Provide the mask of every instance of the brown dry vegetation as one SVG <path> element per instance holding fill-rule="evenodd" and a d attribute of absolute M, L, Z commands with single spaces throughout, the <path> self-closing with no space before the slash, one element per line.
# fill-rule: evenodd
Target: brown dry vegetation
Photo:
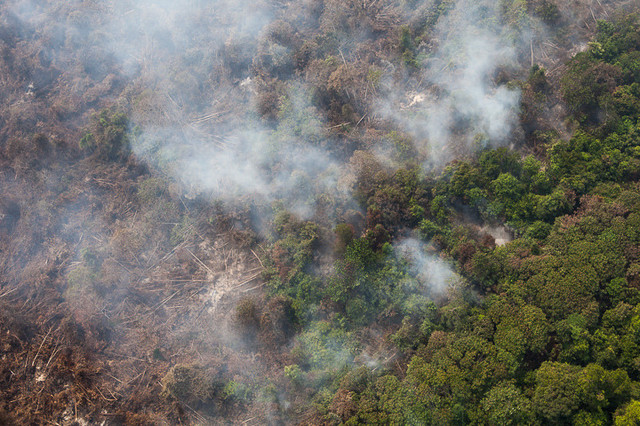
<path fill-rule="evenodd" d="M 329 0 L 304 2 L 280 2 L 273 8 L 291 12 L 266 27 L 255 46 L 230 34 L 212 67 L 170 74 L 165 81 L 148 81 L 143 74 L 132 80 L 109 53 L 51 18 L 75 19 L 90 33 L 91 19 L 100 20 L 101 7 L 86 1 L 73 6 L 41 1 L 52 12 L 45 22 L 23 22 L 5 6 L 0 6 L 0 424 L 35 424 L 275 424 L 303 419 L 310 424 L 324 422 L 314 414 L 288 413 L 274 388 L 283 384 L 283 367 L 294 362 L 290 342 L 297 331 L 290 299 L 268 298 L 263 287 L 264 258 L 279 260 L 287 255 L 279 246 L 268 248 L 252 230 L 251 210 L 238 207 L 231 212 L 201 199 L 189 200 L 181 184 L 147 167 L 116 136 L 112 145 L 82 150 L 77 145 L 87 132 L 107 139 L 115 127 L 100 127 L 100 111 L 108 111 L 108 119 L 123 111 L 141 124 L 169 124 L 216 144 L 229 143 L 223 135 L 250 106 L 266 121 L 277 120 L 288 80 L 301 79 L 312 88 L 315 105 L 327 115 L 327 132 L 345 146 L 337 149 L 358 168 L 360 191 L 370 197 L 384 172 L 370 155 L 354 148 L 367 149 L 370 141 L 388 133 L 392 126 L 376 117 L 370 102 L 379 93 L 382 70 L 393 78 L 411 77 L 413 71 L 398 61 L 398 27 L 405 13 L 398 2 Z M 560 14 L 576 39 L 560 39 L 562 46 L 546 41 L 531 45 L 535 62 L 544 65 L 552 82 L 561 73 L 564 62 L 595 28 L 594 19 L 608 16 L 613 2 L 559 2 Z M 532 129 L 557 128 L 561 99 L 553 92 L 540 106 L 526 87 L 523 102 L 541 110 L 524 119 Z M 344 420 L 353 413 L 352 395 L 345 390 L 336 395 L 329 406 Z M 362 342 L 381 354 L 380 342 L 387 331 L 383 326 L 363 331 Z M 208 87 L 229 87 L 204 109 L 198 110 Z M 363 215 L 352 211 L 343 215 L 351 230 L 363 229 Z M 230 392 L 229 383 L 243 384 L 261 398 L 242 398 L 243 392 Z M 400 201 L 380 192 L 377 201 L 391 212 Z M 393 223 L 397 217 L 378 217 L 370 211 L 368 226 Z M 435 39 L 421 40 L 427 52 L 438 44 Z M 284 260 L 278 271 L 284 281 L 290 271 Z M 291 55 L 276 56 L 281 47 L 291 50 Z M 381 246 L 386 240 L 384 227 L 378 236 Z M 543 143 L 530 136 L 531 144 Z"/>

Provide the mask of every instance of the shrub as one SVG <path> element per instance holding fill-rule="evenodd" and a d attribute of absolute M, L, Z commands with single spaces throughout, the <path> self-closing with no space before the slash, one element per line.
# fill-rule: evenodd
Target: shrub
<path fill-rule="evenodd" d="M 254 299 L 246 297 L 240 300 L 236 306 L 235 313 L 235 318 L 239 325 L 248 330 L 258 329 L 257 328 L 259 324 L 259 310 Z"/>
<path fill-rule="evenodd" d="M 81 139 L 78 144 L 80 148 L 95 154 L 99 158 L 103 160 L 115 160 L 127 154 L 129 149 L 128 124 L 128 118 L 124 112 L 110 109 L 105 109 L 98 113 L 93 115 L 90 128 Z"/>
<path fill-rule="evenodd" d="M 189 404 L 197 404 L 206 402 L 212 400 L 220 388 L 220 384 L 216 382 L 213 375 L 202 367 L 197 365 L 181 364 L 177 364 L 169 370 L 169 371 L 161 380 L 163 387 L 162 395 L 166 397 L 172 397 L 182 402 Z"/>
<path fill-rule="evenodd" d="M 335 249 L 336 253 L 340 255 L 344 253 L 346 249 L 351 243 L 354 239 L 355 233 L 353 226 L 349 224 L 338 224 L 335 228 L 336 240 L 335 245 Z"/>

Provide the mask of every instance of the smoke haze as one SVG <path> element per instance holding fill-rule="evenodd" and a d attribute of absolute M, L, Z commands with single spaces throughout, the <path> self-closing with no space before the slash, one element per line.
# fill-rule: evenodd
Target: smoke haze
<path fill-rule="evenodd" d="M 444 294 L 461 279 L 451 268 L 446 262 L 436 256 L 427 254 L 425 250 L 427 245 L 419 240 L 410 238 L 401 241 L 396 244 L 396 249 L 402 258 L 408 262 L 408 269 L 411 274 L 415 276 L 424 289 L 426 293 L 435 296 L 440 296 Z"/>
<path fill-rule="evenodd" d="M 41 415 L 54 407 L 51 422 L 97 421 L 99 413 L 148 411 L 151 424 L 179 424 L 182 420 L 285 423 L 301 417 L 315 402 L 351 410 L 351 390 L 331 403 L 339 375 L 356 366 L 401 378 L 407 371 L 403 351 L 412 355 L 437 330 L 443 340 L 449 326 L 435 328 L 436 305 L 462 286 L 463 278 L 437 252 L 453 238 L 446 228 L 466 225 L 467 192 L 487 202 L 492 192 L 463 181 L 455 197 L 436 173 L 449 163 L 485 147 L 516 145 L 523 133 L 519 127 L 521 92 L 536 40 L 545 31 L 535 19 L 520 23 L 518 14 L 505 18 L 505 4 L 526 7 L 532 2 L 483 1 L 250 0 L 73 0 L 9 0 L 0 6 L 0 87 L 0 164 L 7 166 L 0 175 L 0 307 L 13 304 L 29 315 L 27 332 L 8 314 L 0 316 L 7 391 L 3 397 Z M 194 396 L 174 394 L 175 405 L 160 395 L 181 371 L 217 385 Z M 472 235 L 463 254 L 470 258 L 512 240 L 505 227 L 485 227 L 480 230 L 495 237 L 476 244 Z M 433 244 L 401 236 L 409 232 L 435 236 Z M 89 364 L 87 385 L 71 391 Z M 37 404 L 15 397 L 34 394 Z M 535 193 L 532 203 L 549 196 Z"/>
<path fill-rule="evenodd" d="M 434 52 L 420 58 L 420 81 L 402 85 L 391 84 L 387 97 L 382 99 L 377 108 L 379 113 L 395 122 L 399 128 L 412 135 L 419 149 L 429 153 L 428 166 L 440 165 L 453 158 L 456 152 L 463 153 L 478 146 L 505 144 L 517 125 L 519 101 L 520 97 L 519 90 L 495 81 L 498 69 L 516 66 L 516 51 L 514 41 L 506 37 L 507 29 L 498 25 L 498 6 L 492 2 L 480 2 L 458 1 L 453 9 L 438 21 L 434 37 L 438 46 Z"/>

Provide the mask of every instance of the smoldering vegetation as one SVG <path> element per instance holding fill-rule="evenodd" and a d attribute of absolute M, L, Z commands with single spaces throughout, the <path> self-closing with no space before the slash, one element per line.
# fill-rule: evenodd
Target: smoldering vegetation
<path fill-rule="evenodd" d="M 450 8 L 434 28 L 429 49 L 412 41 L 409 28 L 403 29 L 402 40 L 405 60 L 420 70 L 411 81 L 391 81 L 377 108 L 379 114 L 396 122 L 399 127 L 413 136 L 418 151 L 425 154 L 425 162 L 432 167 L 440 167 L 452 158 L 483 147 L 505 145 L 517 141 L 518 125 L 517 119 L 520 97 L 520 88 L 508 85 L 506 75 L 517 70 L 517 54 L 522 42 L 520 31 L 531 31 L 530 28 L 519 29 L 499 24 L 500 5 L 494 2 L 458 2 L 444 7 Z"/>
<path fill-rule="evenodd" d="M 490 203 L 487 191 L 455 188 L 470 207 L 448 202 L 443 194 L 459 174 L 455 160 L 487 155 L 488 148 L 504 148 L 486 162 L 493 189 L 509 198 L 520 187 L 493 171 L 517 163 L 518 149 L 536 152 L 549 140 L 543 133 L 570 135 L 575 125 L 562 120 L 568 114 L 557 84 L 570 53 L 583 48 L 595 29 L 595 21 L 631 4 L 622 1 L 571 8 L 548 1 L 259 1 L 149 0 L 71 1 L 10 0 L 0 5 L 0 290 L 2 346 L 0 421 L 21 423 L 190 424 L 338 424 L 356 415 L 354 397 L 388 374 L 405 377 L 412 356 L 447 344 L 445 333 L 462 323 L 460 308 L 483 298 L 477 283 L 492 277 L 477 270 L 475 256 L 504 244 L 498 223 L 511 205 Z M 509 169 L 510 176 L 532 180 L 556 211 L 569 212 L 570 192 L 545 193 L 542 167 L 532 160 L 525 171 Z M 449 238 L 462 241 L 455 250 L 447 246 Z M 463 226 L 448 230 L 449 221 Z M 543 223 L 536 232 L 549 232 Z"/>
<path fill-rule="evenodd" d="M 407 239 L 400 242 L 396 248 L 402 258 L 406 259 L 412 272 L 420 282 L 424 285 L 425 293 L 430 294 L 440 295 L 447 292 L 448 288 L 454 286 L 459 279 L 448 264 L 438 257 L 426 253 L 426 244 L 416 239 Z"/>
<path fill-rule="evenodd" d="M 221 135 L 209 138 L 194 131 L 184 131 L 173 128 L 143 128 L 133 143 L 132 150 L 138 157 L 163 168 L 183 184 L 188 198 L 203 197 L 209 199 L 220 199 L 232 205 L 243 199 L 250 199 L 258 205 L 268 205 L 276 201 L 284 202 L 289 210 L 306 219 L 318 216 L 317 212 L 322 211 L 325 215 L 323 219 L 336 223 L 335 211 L 358 207 L 351 199 L 349 181 L 351 173 L 330 151 L 323 147 L 323 142 L 331 135 L 326 135 L 321 113 L 308 102 L 310 97 L 302 87 L 295 85 L 282 99 L 283 105 L 280 114 L 280 122 L 276 128 L 269 127 L 252 116 L 234 124 L 233 128 L 223 130 Z"/>

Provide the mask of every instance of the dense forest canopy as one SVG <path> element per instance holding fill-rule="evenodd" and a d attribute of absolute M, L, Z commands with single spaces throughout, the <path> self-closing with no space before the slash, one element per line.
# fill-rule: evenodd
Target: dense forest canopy
<path fill-rule="evenodd" d="M 640 8 L 635 0 L 306 0 L 302 1 L 160 0 L 7 0 L 0 7 L 0 424 L 285 424 L 504 425 L 517 424 L 640 425 Z"/>

